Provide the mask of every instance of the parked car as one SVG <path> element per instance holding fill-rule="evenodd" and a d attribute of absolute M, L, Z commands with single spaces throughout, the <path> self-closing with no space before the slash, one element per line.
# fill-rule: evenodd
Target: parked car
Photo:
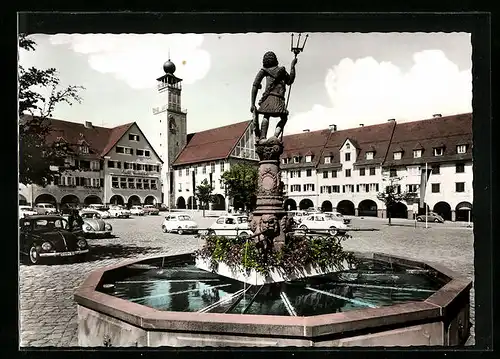
<path fill-rule="evenodd" d="M 427 215 L 427 220 L 428 222 L 443 223 L 445 222 L 444 218 L 438 214 L 434 212 L 429 212 Z M 417 221 L 421 222 L 426 221 L 426 217 L 425 214 L 423 215 L 418 215 L 416 218 Z"/>
<path fill-rule="evenodd" d="M 53 204 L 45 203 L 39 203 L 35 205 L 34 210 L 40 215 L 52 214 L 56 214 L 57 213 L 57 209 L 56 208 Z"/>
<path fill-rule="evenodd" d="M 166 216 L 162 224 L 162 228 L 163 232 L 167 233 L 172 232 L 177 232 L 178 234 L 189 233 L 197 233 L 199 227 L 197 223 L 187 214 L 181 213 L 173 213 Z"/>
<path fill-rule="evenodd" d="M 115 206 L 110 206 L 108 211 L 109 211 L 111 217 L 120 218 L 129 218 L 131 214 L 131 212 L 124 207 L 119 205 L 113 205 Z"/>
<path fill-rule="evenodd" d="M 313 214 L 315 215 L 310 215 L 304 218 L 297 228 L 307 231 L 311 230 L 320 232 L 325 231 L 332 235 L 336 234 L 338 232 L 343 232 L 348 229 L 347 225 L 343 221 L 324 214 Z"/>
<path fill-rule="evenodd" d="M 39 214 L 31 207 L 22 205 L 24 206 L 19 206 L 19 218 L 27 217 L 28 216 L 35 215 Z"/>
<path fill-rule="evenodd" d="M 296 223 L 300 223 L 304 217 L 308 215 L 308 214 L 306 211 L 302 210 L 296 210 L 294 211 L 290 211 L 289 210 L 288 215 L 292 217 L 295 222 Z"/>
<path fill-rule="evenodd" d="M 337 212 L 326 212 L 323 214 L 333 219 L 341 221 L 345 224 L 348 225 L 351 223 L 351 219 L 349 218 L 345 218 L 341 213 Z"/>
<path fill-rule="evenodd" d="M 144 213 L 147 215 L 159 215 L 160 210 L 153 205 L 144 205 L 143 208 Z"/>
<path fill-rule="evenodd" d="M 109 211 L 109 208 L 102 204 L 91 204 L 86 208 L 82 209 L 81 213 L 82 212 L 89 211 L 95 211 L 99 213 L 101 215 L 102 219 L 107 219 L 111 217 L 111 215 Z"/>
<path fill-rule="evenodd" d="M 69 224 L 67 220 L 61 216 L 57 215 L 35 215 L 19 219 L 20 229 L 20 254 L 23 259 L 27 257 L 30 264 L 37 264 L 48 258 L 75 257 L 81 260 L 85 258 L 89 252 L 89 247 L 87 241 L 77 233 L 69 231 Z"/>
<path fill-rule="evenodd" d="M 81 216 L 84 223 L 82 227 L 83 232 L 86 237 L 107 237 L 111 236 L 112 228 L 111 224 L 105 222 L 99 212 L 95 211 L 88 210 L 82 213 Z"/>
<path fill-rule="evenodd" d="M 248 217 L 243 215 L 225 215 L 219 217 L 209 228 L 208 235 L 229 236 L 239 236 L 241 237 L 250 236 L 254 233 L 249 229 Z"/>
<path fill-rule="evenodd" d="M 145 212 L 142 206 L 135 205 L 131 207 L 130 210 L 131 215 L 139 216 L 143 216 L 145 213 Z"/>

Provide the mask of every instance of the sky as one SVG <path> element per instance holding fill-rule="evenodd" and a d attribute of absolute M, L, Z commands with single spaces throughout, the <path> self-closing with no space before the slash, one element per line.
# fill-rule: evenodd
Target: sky
<path fill-rule="evenodd" d="M 244 34 L 59 34 L 53 35 L 35 34 L 30 37 L 37 43 L 36 51 L 19 51 L 19 62 L 23 67 L 57 68 L 62 85 L 80 85 L 86 88 L 80 93 L 83 103 L 74 105 L 58 104 L 52 118 L 82 123 L 89 121 L 98 126 L 112 127 L 136 121 L 156 149 L 155 139 L 160 127 L 158 119 L 151 110 L 167 102 L 157 92 L 156 79 L 164 74 L 163 63 L 170 57 L 177 67 L 175 75 L 183 79 L 182 108 L 187 109 L 187 128 L 189 133 L 226 125 L 251 119 L 250 96 L 253 81 L 262 64 L 262 55 L 270 49 L 275 52 L 281 65 L 289 70 L 293 55 L 290 50 L 290 33 L 248 33 Z M 338 130 L 384 122 L 392 117 L 399 122 L 427 119 L 438 113 L 444 116 L 472 111 L 472 50 L 470 33 L 310 33 L 303 52 L 298 57 L 296 81 L 291 88 L 289 107 L 289 118 L 284 134 L 298 133 L 307 129 L 311 131 L 326 128 L 331 124 L 336 124 Z M 271 120 L 272 129 L 278 120 Z"/>

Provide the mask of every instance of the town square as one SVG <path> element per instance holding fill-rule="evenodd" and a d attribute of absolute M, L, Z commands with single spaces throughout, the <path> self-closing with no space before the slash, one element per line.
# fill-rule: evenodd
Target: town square
<path fill-rule="evenodd" d="M 19 34 L 19 144 L 20 347 L 241 346 L 470 346 L 475 340 L 472 90 L 470 34 L 324 33 L 192 34 Z M 328 46 L 335 41 L 347 44 L 340 52 Z M 440 90 L 427 84 L 431 82 L 442 83 Z"/>

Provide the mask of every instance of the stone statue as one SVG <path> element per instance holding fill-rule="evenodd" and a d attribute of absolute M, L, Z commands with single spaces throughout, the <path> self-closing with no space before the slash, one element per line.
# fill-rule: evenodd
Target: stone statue
<path fill-rule="evenodd" d="M 296 77 L 295 66 L 297 62 L 297 58 L 293 58 L 289 75 L 284 67 L 279 66 L 277 58 L 274 52 L 269 51 L 264 54 L 263 59 L 263 67 L 258 73 L 253 83 L 251 95 L 251 106 L 250 110 L 253 115 L 253 125 L 256 138 L 256 142 L 261 144 L 266 142 L 270 117 L 281 117 L 275 129 L 274 137 L 278 138 L 283 133 L 285 125 L 288 119 L 288 113 L 285 100 L 286 85 L 292 85 Z M 266 77 L 266 87 L 258 104 L 260 108 L 256 108 L 255 103 L 258 90 L 262 87 L 261 82 Z M 258 118 L 259 114 L 263 115 L 262 123 L 260 127 Z"/>

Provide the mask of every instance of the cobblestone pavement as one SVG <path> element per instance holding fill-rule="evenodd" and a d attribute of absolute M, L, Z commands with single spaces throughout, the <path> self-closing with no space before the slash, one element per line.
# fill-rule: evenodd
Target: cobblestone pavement
<path fill-rule="evenodd" d="M 73 263 L 69 261 L 63 263 L 32 266 L 21 264 L 20 269 L 20 342 L 21 347 L 38 346 L 77 346 L 77 316 L 76 305 L 73 300 L 73 293 L 91 271 L 109 265 L 131 258 L 138 258 L 159 254 L 176 254 L 190 252 L 201 246 L 201 240 L 190 235 L 163 234 L 159 228 L 164 216 L 149 216 L 129 219 L 113 219 L 109 221 L 113 226 L 115 238 L 88 240 L 93 247 L 92 259 L 84 263 Z M 383 221 L 353 218 L 353 227 L 378 228 L 378 232 L 368 231 L 352 232 L 353 237 L 344 243 L 344 247 L 349 250 L 382 252 L 438 262 L 472 279 L 474 275 L 473 252 L 473 237 L 471 229 L 433 224 L 427 229 L 420 227 L 416 229 L 412 227 L 412 221 L 397 220 L 391 228 Z M 214 222 L 215 218 L 196 218 L 201 227 L 205 227 Z M 472 293 L 471 319 L 474 323 L 474 297 Z"/>

